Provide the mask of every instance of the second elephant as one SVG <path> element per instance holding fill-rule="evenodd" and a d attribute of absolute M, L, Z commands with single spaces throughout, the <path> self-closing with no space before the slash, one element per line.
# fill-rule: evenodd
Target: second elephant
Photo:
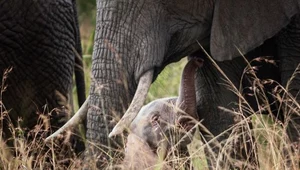
<path fill-rule="evenodd" d="M 4 139 L 7 140 L 12 137 L 9 123 L 12 123 L 15 128 L 19 124 L 21 128 L 25 130 L 25 135 L 37 125 L 39 120 L 39 115 L 49 115 L 50 121 L 50 129 L 54 130 L 60 127 L 69 117 L 73 110 L 71 105 L 72 95 L 73 74 L 75 70 L 79 103 L 82 104 L 85 99 L 85 89 L 81 55 L 81 46 L 79 28 L 75 0 L 53 0 L 49 1 L 45 0 L 10 0 L 10 1 L 0 1 L 0 56 L 1 110 L 4 121 L 3 129 Z M 3 115 L 7 113 L 9 119 Z M 5 120 L 12 120 L 10 122 Z"/>

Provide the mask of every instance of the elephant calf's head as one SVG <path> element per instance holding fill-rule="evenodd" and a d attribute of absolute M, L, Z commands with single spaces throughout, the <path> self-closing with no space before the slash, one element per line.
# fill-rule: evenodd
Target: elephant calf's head
<path fill-rule="evenodd" d="M 175 106 L 177 98 L 162 98 L 164 99 L 159 99 L 152 102 L 144 106 L 141 110 L 137 116 L 133 121 L 130 126 L 130 133 L 132 133 L 136 135 L 146 142 L 150 147 L 154 149 L 158 147 L 159 143 L 167 136 L 167 132 L 175 125 L 176 121 Z"/>
<path fill-rule="evenodd" d="M 125 160 L 129 162 L 139 160 L 141 160 L 135 156 L 140 155 L 138 152 L 142 152 L 147 155 L 155 154 L 157 159 L 160 156 L 164 158 L 167 150 L 170 146 L 170 141 L 179 142 L 175 139 L 181 139 L 181 143 L 187 144 L 189 142 L 188 137 L 182 139 L 182 135 L 186 135 L 189 130 L 196 124 L 194 120 L 198 120 L 196 109 L 196 104 L 195 83 L 194 78 L 196 70 L 202 63 L 200 59 L 191 59 L 187 64 L 184 69 L 182 76 L 180 89 L 180 93 L 178 97 L 158 99 L 142 107 L 138 114 L 131 123 L 129 128 L 130 130 L 125 157 Z M 137 145 L 132 146 L 133 142 Z M 133 160 L 128 161 L 129 157 Z M 140 145 L 140 149 L 133 149 L 135 148 L 139 148 Z M 173 133 L 175 132 L 181 132 L 179 133 Z M 142 150 L 148 150 L 146 152 Z"/>

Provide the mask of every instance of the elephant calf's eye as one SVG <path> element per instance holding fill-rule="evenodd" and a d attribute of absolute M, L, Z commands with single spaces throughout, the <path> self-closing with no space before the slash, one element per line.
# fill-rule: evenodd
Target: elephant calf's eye
<path fill-rule="evenodd" d="M 152 126 L 157 126 L 159 124 L 159 120 L 160 116 L 158 114 L 154 114 L 156 115 L 152 116 L 151 120 Z"/>

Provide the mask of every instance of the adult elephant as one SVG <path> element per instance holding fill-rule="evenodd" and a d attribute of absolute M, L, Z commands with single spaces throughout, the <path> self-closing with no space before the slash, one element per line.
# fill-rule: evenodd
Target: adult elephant
<path fill-rule="evenodd" d="M 69 117 L 72 110 L 70 106 L 71 100 L 73 76 L 73 72 L 75 71 L 79 103 L 82 104 L 85 99 L 85 93 L 84 76 L 82 68 L 81 47 L 79 28 L 77 18 L 76 5 L 75 0 L 10 0 L 10 1 L 0 1 L 0 56 L 1 108 L 1 115 L 6 109 L 10 119 L 16 128 L 19 122 L 21 127 L 27 130 L 32 130 L 37 123 L 40 114 L 50 115 L 51 129 L 54 130 L 61 126 Z M 5 139 L 11 138 L 9 122 L 5 121 L 3 129 Z M 3 120 L 8 120 L 5 116 Z M 22 121 L 17 121 L 20 117 Z"/>
<path fill-rule="evenodd" d="M 142 106 L 150 84 L 165 66 L 201 49 L 198 42 L 207 49 L 215 60 L 228 76 L 235 86 L 239 85 L 243 70 L 246 65 L 237 48 L 244 54 L 263 44 L 267 40 L 271 41 L 272 46 L 267 45 L 261 49 L 250 54 L 256 54 L 250 57 L 273 54 L 280 58 L 280 71 L 282 84 L 286 85 L 287 81 L 300 61 L 299 40 L 299 1 L 293 0 L 267 0 L 255 1 L 241 0 L 237 1 L 229 0 L 216 1 L 204 0 L 192 0 L 187 2 L 182 0 L 167 1 L 161 0 L 156 1 L 146 0 L 97 0 L 97 22 L 93 57 L 92 72 L 93 81 L 90 90 L 90 97 L 87 118 L 87 130 L 86 137 L 91 142 L 87 147 L 86 155 L 87 161 L 102 160 L 97 156 L 101 155 L 101 146 L 111 146 L 112 142 L 107 135 L 128 107 L 127 112 L 138 112 Z M 215 136 L 223 132 L 235 123 L 233 115 L 218 109 L 220 105 L 235 109 L 234 101 L 238 101 L 238 97 L 222 85 L 223 79 L 213 65 L 210 60 L 206 60 L 203 68 L 197 72 L 197 99 L 198 113 L 204 124 L 211 132 Z M 121 133 L 135 116 L 126 116 L 113 131 L 111 136 Z M 296 78 L 291 86 L 293 95 L 299 90 L 299 78 Z M 293 141 L 297 140 L 298 134 L 292 132 L 290 136 Z M 226 139 L 226 134 L 219 139 Z M 104 147 L 104 155 L 108 150 Z"/>

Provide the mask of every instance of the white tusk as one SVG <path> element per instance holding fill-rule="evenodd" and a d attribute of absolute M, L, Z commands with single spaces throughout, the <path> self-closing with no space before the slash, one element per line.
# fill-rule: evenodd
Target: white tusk
<path fill-rule="evenodd" d="M 127 128 L 128 128 L 130 124 L 137 115 L 140 110 L 144 104 L 144 102 L 146 99 L 148 91 L 152 82 L 153 76 L 153 70 L 150 70 L 145 73 L 142 76 L 139 81 L 139 83 L 136 91 L 132 101 L 129 107 L 126 112 L 121 119 L 116 125 L 113 129 L 111 133 L 110 132 L 109 137 L 112 137 L 122 133 L 126 127 Z"/>
<path fill-rule="evenodd" d="M 54 133 L 45 139 L 45 142 L 47 142 L 51 139 L 56 137 L 57 136 L 61 133 L 69 128 L 72 128 L 80 123 L 80 121 L 84 120 L 86 118 L 88 109 L 88 102 L 90 97 L 89 95 L 83 104 L 80 108 L 68 122 L 67 122 L 59 129 Z"/>

